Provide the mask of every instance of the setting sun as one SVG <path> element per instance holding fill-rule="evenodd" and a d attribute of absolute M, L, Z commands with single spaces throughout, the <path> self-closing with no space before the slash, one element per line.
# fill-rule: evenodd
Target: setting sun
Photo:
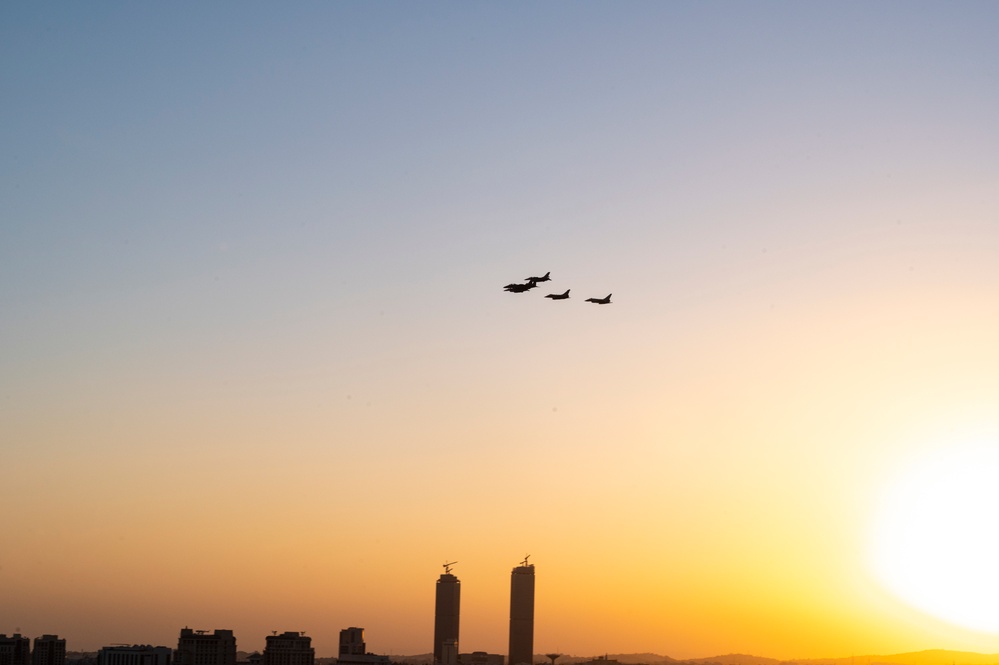
<path fill-rule="evenodd" d="M 917 608 L 941 619 L 975 630 L 999 633 L 999 605 L 995 600 L 999 594 L 999 538 L 994 526 L 995 509 L 999 504 L 999 486 L 995 481 L 999 467 L 999 452 L 992 442 L 955 445 L 922 457 L 899 473 L 885 493 L 872 531 L 872 565 L 879 579 L 895 594 Z"/>

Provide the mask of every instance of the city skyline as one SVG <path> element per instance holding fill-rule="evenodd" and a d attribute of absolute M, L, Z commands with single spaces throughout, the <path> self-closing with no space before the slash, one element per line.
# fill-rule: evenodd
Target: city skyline
<path fill-rule="evenodd" d="M 110 660 L 122 665 L 160 661 L 174 665 L 199 661 L 207 665 L 242 663 L 258 665 L 269 659 L 265 653 L 234 648 L 237 641 L 232 630 L 215 628 L 210 630 L 183 627 L 176 647 L 139 643 L 106 645 L 90 652 L 66 649 L 66 640 L 58 635 L 48 634 L 33 637 L 16 633 L 9 636 L 0 632 L 0 661 L 5 665 L 63 665 L 67 662 L 106 664 Z M 264 639 L 268 646 L 277 645 L 284 660 L 295 659 L 295 652 L 304 655 L 309 662 L 319 659 L 362 665 L 421 662 L 430 665 L 434 662 L 434 653 L 395 655 L 399 660 L 367 651 L 363 627 L 340 628 L 337 655 L 317 655 L 311 645 L 311 638 L 303 631 L 273 631 Z M 825 665 L 861 661 L 903 665 L 990 665 L 998 655 L 935 649 L 909 653 L 799 659 L 786 662 L 821 663 Z M 678 660 L 663 654 L 635 653 L 609 654 L 584 656 L 568 653 L 534 654 L 534 665 L 542 665 L 559 660 L 570 662 L 614 663 L 618 662 L 651 665 L 662 662 L 697 662 L 742 665 L 750 662 L 759 665 L 781 662 L 765 656 L 746 654 L 728 654 Z M 462 654 L 465 665 L 503 664 L 508 662 L 503 655 L 478 651 Z"/>
<path fill-rule="evenodd" d="M 460 652 L 508 653 L 512 567 L 528 553 L 539 564 L 532 638 L 537 653 L 763 654 L 780 659 L 944 649 L 999 653 L 999 537 L 993 527 L 999 492 L 999 113 L 999 4 L 990 1 L 670 2 L 171 3 L 0 2 L 0 525 L 0 632 L 55 633 L 83 649 L 132 640 L 171 645 L 180 626 L 220 626 L 262 651 L 266 634 L 306 630 L 321 653 L 337 653 L 341 628 L 365 625 L 373 654 L 413 654 L 432 650 L 440 563 L 460 561 Z"/>
<path fill-rule="evenodd" d="M 140 644 L 123 644 L 107 645 L 91 652 L 67 650 L 64 638 L 50 634 L 33 637 L 16 633 L 10 636 L 0 633 L 0 661 L 6 665 L 63 665 L 67 662 L 86 663 L 101 662 L 102 652 L 120 665 L 131 662 L 142 663 L 170 659 L 169 665 L 185 662 L 185 650 L 191 649 L 192 636 L 203 643 L 194 647 L 197 657 L 207 663 L 248 663 L 258 665 L 266 659 L 260 651 L 232 650 L 235 639 L 233 631 L 227 629 L 197 630 L 186 627 L 181 630 L 176 650 L 162 645 Z M 339 650 L 335 656 L 315 655 L 310 638 L 302 631 L 287 631 L 280 635 L 274 630 L 265 642 L 303 643 L 309 659 L 335 660 L 341 663 L 389 664 L 395 662 L 421 662 L 431 665 L 434 653 L 416 654 L 399 654 L 397 661 L 388 656 L 373 654 L 366 650 L 363 627 L 341 628 Z M 903 665 L 990 665 L 999 654 L 987 654 L 936 649 L 910 653 L 872 655 L 854 655 L 849 657 L 801 659 L 786 662 L 821 663 L 825 665 L 861 661 Z M 695 662 L 743 665 L 749 661 L 756 664 L 779 663 L 779 659 L 747 654 L 730 654 L 678 660 L 662 654 L 638 653 L 589 656 L 556 653 L 535 654 L 534 665 L 563 659 L 568 662 L 614 663 L 618 662 L 651 665 L 661 662 Z M 503 655 L 480 652 L 464 653 L 463 663 L 474 665 L 506 662 Z M 243 654 L 244 660 L 237 660 L 237 654 Z"/>

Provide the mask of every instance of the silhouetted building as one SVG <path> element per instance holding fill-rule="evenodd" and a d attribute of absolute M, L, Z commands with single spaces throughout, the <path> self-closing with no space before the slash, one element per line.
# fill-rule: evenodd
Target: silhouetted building
<path fill-rule="evenodd" d="M 171 665 L 172 650 L 168 647 L 160 646 L 155 647 L 148 645 L 135 645 L 131 646 L 113 646 L 105 647 L 99 650 L 97 659 L 98 665 Z"/>
<path fill-rule="evenodd" d="M 65 665 L 66 659 L 66 640 L 55 635 L 42 635 L 44 636 L 34 638 L 31 661 L 32 665 Z"/>
<path fill-rule="evenodd" d="M 174 655 L 174 665 L 235 665 L 237 652 L 236 641 L 232 630 L 221 630 L 217 629 L 212 633 L 202 630 L 193 630 L 186 627 L 181 630 L 176 651 Z"/>
<path fill-rule="evenodd" d="M 449 563 L 436 583 L 435 621 L 434 628 L 434 650 L 433 655 L 435 665 L 456 665 L 459 634 L 460 594 L 460 582 L 456 576 L 450 573 Z M 454 660 L 446 659 L 453 653 Z M 445 648 L 445 642 L 449 642 L 447 650 Z"/>
<path fill-rule="evenodd" d="M 342 658 L 349 655 L 361 655 L 365 654 L 366 650 L 363 634 L 363 628 L 351 627 L 345 629 L 341 629 L 340 633 L 338 658 Z"/>
<path fill-rule="evenodd" d="M 459 658 L 461 665 L 504 665 L 505 661 L 504 655 L 500 654 L 492 654 L 480 651 L 476 651 L 469 654 L 461 654 Z"/>
<path fill-rule="evenodd" d="M 30 665 L 30 641 L 28 637 L 23 636 L 18 632 L 9 637 L 5 634 L 0 634 L 0 665 Z"/>
<path fill-rule="evenodd" d="M 263 652 L 262 665 L 314 665 L 315 657 L 314 649 L 311 645 L 311 638 L 299 632 L 289 631 L 279 635 L 267 636 L 265 648 Z"/>
<path fill-rule="evenodd" d="M 373 665 L 390 663 L 390 657 L 375 654 L 367 653 L 364 638 L 364 628 L 350 627 L 340 631 L 339 651 L 337 660 L 340 665 Z"/>
<path fill-rule="evenodd" d="M 535 579 L 533 564 L 528 564 L 526 557 L 523 564 L 513 569 L 511 577 L 510 616 L 508 665 L 533 665 L 534 605 Z"/>
<path fill-rule="evenodd" d="M 460 657 L 458 651 L 458 641 L 455 639 L 444 639 L 442 646 L 442 652 L 440 665 L 458 665 Z"/>

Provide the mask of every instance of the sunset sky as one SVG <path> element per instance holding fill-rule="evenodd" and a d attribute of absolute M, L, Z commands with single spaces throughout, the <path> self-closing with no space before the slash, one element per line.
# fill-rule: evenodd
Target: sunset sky
<path fill-rule="evenodd" d="M 362 625 L 371 652 L 413 655 L 432 651 L 434 583 L 448 560 L 462 583 L 461 650 L 506 653 L 510 570 L 529 553 L 537 575 L 535 650 L 582 655 L 648 651 L 683 658 L 738 652 L 786 659 L 943 648 L 999 653 L 999 536 L 999 199 L 999 2 L 226 2 L 4 2 L 0 9 L 0 633 L 59 633 L 72 651 L 119 643 L 176 644 L 180 628 L 232 628 L 241 650 L 261 649 L 270 631 L 305 630 L 320 656 L 334 656 L 340 628 Z M 502 286 L 550 271 L 551 281 L 521 295 Z M 612 293 L 610 306 L 584 302 Z"/>

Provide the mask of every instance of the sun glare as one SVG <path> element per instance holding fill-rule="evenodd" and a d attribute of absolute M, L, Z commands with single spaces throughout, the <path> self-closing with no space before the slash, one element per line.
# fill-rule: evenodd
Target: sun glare
<path fill-rule="evenodd" d="M 999 508 L 999 441 L 965 444 L 934 452 L 907 467 L 887 486 L 873 524 L 871 562 L 877 577 L 896 595 L 911 605 L 940 619 L 975 630 L 999 634 L 999 532 L 994 523 Z"/>

